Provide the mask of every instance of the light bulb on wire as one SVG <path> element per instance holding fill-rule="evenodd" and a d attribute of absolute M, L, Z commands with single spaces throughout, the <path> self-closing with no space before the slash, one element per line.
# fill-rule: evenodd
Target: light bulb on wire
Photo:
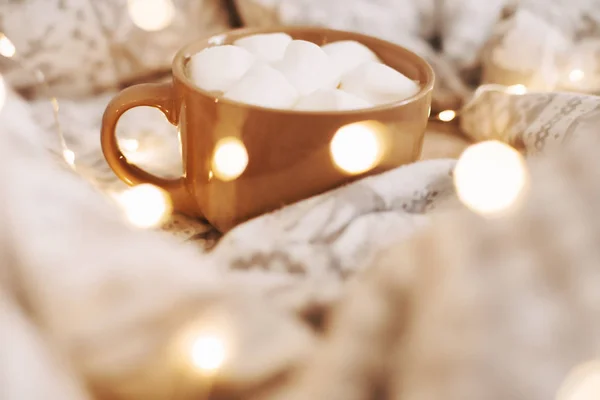
<path fill-rule="evenodd" d="M 584 71 L 580 69 L 573 69 L 569 74 L 569 80 L 574 83 L 582 81 L 584 79 L 585 75 Z"/>
<path fill-rule="evenodd" d="M 449 122 L 455 119 L 456 115 L 457 115 L 455 111 L 453 110 L 447 110 L 440 112 L 438 115 L 438 119 L 444 122 Z"/>
<path fill-rule="evenodd" d="M 556 400 L 595 400 L 600 399 L 600 361 L 593 361 L 577 367 L 571 372 L 560 388 L 556 396 Z"/>
<path fill-rule="evenodd" d="M 170 25 L 175 15 L 175 8 L 171 0 L 128 0 L 128 9 L 131 20 L 136 26 L 143 30 L 152 32 L 162 30 Z"/>
<path fill-rule="evenodd" d="M 139 148 L 139 141 L 135 139 L 125 139 L 125 138 L 119 140 L 119 147 L 120 147 L 127 152 L 134 152 L 138 150 Z"/>
<path fill-rule="evenodd" d="M 227 353 L 227 349 L 223 339 L 220 335 L 205 333 L 200 333 L 193 341 L 190 351 L 190 354 L 192 365 L 199 370 L 205 373 L 210 373 L 216 371 L 222 366 L 226 359 Z"/>
<path fill-rule="evenodd" d="M 236 332 L 228 313 L 222 309 L 213 309 L 202 313 L 201 317 L 184 327 L 174 338 L 172 350 L 174 361 L 184 368 L 189 373 L 194 375 L 213 376 L 219 372 L 231 358 L 235 347 L 234 333 Z"/>
<path fill-rule="evenodd" d="M 63 157 L 65 161 L 70 167 L 74 167 L 75 165 L 75 153 L 71 150 L 67 148 L 66 147 L 63 151 Z"/>
<path fill-rule="evenodd" d="M 133 226 L 141 228 L 149 228 L 158 226 L 166 220 L 170 215 L 172 211 L 172 205 L 170 197 L 165 191 L 151 184 L 142 184 L 129 188 L 122 192 L 113 195 L 113 197 L 121 207 L 127 219 Z"/>
<path fill-rule="evenodd" d="M 527 88 L 525 85 L 521 84 L 517 84 L 509 86 L 506 89 L 506 93 L 517 95 L 522 95 L 527 93 Z"/>
<path fill-rule="evenodd" d="M 7 58 L 10 58 L 14 56 L 16 52 L 16 49 L 14 45 L 10 39 L 0 32 L 0 55 L 1 55 Z"/>
<path fill-rule="evenodd" d="M 506 211 L 515 205 L 520 198 L 527 183 L 527 172 L 524 160 L 520 153 L 508 145 L 498 141 L 486 141 L 468 147 L 462 154 L 456 164 L 453 175 L 457 196 L 469 209 L 483 215 L 494 215 Z"/>

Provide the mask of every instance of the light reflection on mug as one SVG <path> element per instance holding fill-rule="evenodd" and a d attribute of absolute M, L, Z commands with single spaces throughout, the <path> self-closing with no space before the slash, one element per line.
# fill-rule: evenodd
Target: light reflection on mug
<path fill-rule="evenodd" d="M 330 144 L 330 150 L 332 159 L 336 167 L 346 173 L 354 175 L 366 172 L 376 167 L 381 160 L 385 149 L 385 142 L 383 139 L 383 134 L 384 126 L 379 123 L 372 121 L 364 121 L 343 126 L 335 134 Z"/>
<path fill-rule="evenodd" d="M 237 179 L 246 169 L 248 162 L 248 154 L 245 146 L 239 138 L 230 137 L 226 137 L 217 142 L 213 156 L 212 163 L 212 170 L 215 177 L 223 181 L 231 181 Z"/>

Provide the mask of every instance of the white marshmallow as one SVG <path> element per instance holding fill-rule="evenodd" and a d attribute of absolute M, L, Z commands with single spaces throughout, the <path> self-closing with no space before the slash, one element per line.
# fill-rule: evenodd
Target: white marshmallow
<path fill-rule="evenodd" d="M 293 39 L 288 34 L 282 33 L 272 33 L 268 34 L 258 34 L 245 37 L 239 39 L 234 42 L 234 45 L 243 48 L 247 50 L 258 58 L 269 63 L 279 61 L 283 58 L 286 48 Z"/>
<path fill-rule="evenodd" d="M 372 107 L 372 105 L 366 101 L 353 95 L 338 89 L 320 89 L 299 100 L 295 107 L 296 110 L 307 111 L 339 111 L 363 109 Z"/>
<path fill-rule="evenodd" d="M 295 88 L 290 84 L 282 73 L 274 68 L 266 64 L 257 63 L 228 91 L 225 93 L 224 98 L 248 104 L 271 108 L 284 109 L 291 109 L 298 99 L 298 94 Z"/>
<path fill-rule="evenodd" d="M 287 78 L 290 83 L 294 86 L 301 95 L 305 96 L 319 89 L 329 88 L 333 89 L 337 87 L 340 81 L 341 76 L 325 52 L 318 46 L 311 42 L 299 40 L 293 40 L 287 47 L 283 59 L 276 66 Z"/>
<path fill-rule="evenodd" d="M 327 43 L 322 48 L 327 55 L 329 56 L 333 63 L 340 72 L 343 75 L 353 70 L 363 63 L 370 62 L 380 62 L 378 56 L 366 46 L 356 41 L 349 40 Z"/>
<path fill-rule="evenodd" d="M 341 89 L 347 92 L 355 95 L 373 104 L 379 105 L 396 102 L 410 97 L 419 92 L 420 88 L 419 84 L 392 68 L 384 64 L 373 62 L 368 62 L 360 66 L 346 75 L 342 78 Z"/>
<path fill-rule="evenodd" d="M 230 45 L 224 45 L 206 48 L 192 56 L 188 64 L 188 72 L 193 82 L 202 89 L 213 92 L 226 92 L 234 84 L 249 70 L 256 60 L 255 56 L 245 49 Z"/>

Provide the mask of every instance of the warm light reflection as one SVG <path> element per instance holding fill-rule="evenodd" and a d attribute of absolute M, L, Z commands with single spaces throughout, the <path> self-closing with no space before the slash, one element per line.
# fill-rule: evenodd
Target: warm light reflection
<path fill-rule="evenodd" d="M 574 369 L 570 375 L 567 378 L 557 393 L 556 400 L 595 400 L 600 399 L 600 362 L 594 361 L 580 366 Z"/>
<path fill-rule="evenodd" d="M 65 161 L 69 166 L 73 167 L 75 164 L 75 154 L 72 150 L 68 149 L 64 149 L 63 152 L 63 157 Z"/>
<path fill-rule="evenodd" d="M 463 152 L 454 169 L 454 181 L 457 195 L 462 202 L 473 211 L 482 214 L 492 214 L 504 211 L 511 207 L 519 198 L 527 182 L 527 174 L 525 164 L 521 154 L 511 147 L 498 141 L 487 141 L 470 146 Z"/>
<path fill-rule="evenodd" d="M 584 71 L 583 71 L 580 69 L 573 69 L 569 74 L 569 80 L 572 82 L 578 82 L 584 79 L 585 75 Z"/>
<path fill-rule="evenodd" d="M 7 37 L 2 33 L 0 33 L 0 55 L 1 55 L 8 58 L 13 57 L 16 51 L 15 47 L 8 37 Z"/>
<path fill-rule="evenodd" d="M 147 184 L 142 184 L 130 188 L 118 194 L 114 195 L 115 200 L 117 201 L 123 210 L 129 222 L 134 226 L 141 228 L 149 228 L 157 226 L 164 222 L 169 216 L 172 210 L 172 206 L 170 196 L 163 190 L 153 185 Z"/>
<path fill-rule="evenodd" d="M 381 137 L 382 131 L 382 127 L 376 124 L 368 122 L 361 122 L 344 126 L 339 129 L 334 136 L 330 144 L 330 150 L 333 161 L 335 165 L 345 172 L 351 174 L 359 174 L 367 171 L 375 167 L 380 160 L 384 150 L 384 144 Z"/>
<path fill-rule="evenodd" d="M 139 148 L 139 141 L 135 139 L 120 139 L 119 142 L 119 147 L 128 152 L 134 152 L 138 150 Z"/>
<path fill-rule="evenodd" d="M 249 160 L 247 151 L 243 143 L 239 139 L 232 137 L 229 137 L 219 140 L 215 147 L 215 149 L 212 161 L 212 171 L 214 172 L 214 176 L 224 181 L 230 181 L 239 177 L 246 169 Z"/>
<path fill-rule="evenodd" d="M 163 29 L 170 25 L 175 15 L 175 8 L 171 0 L 128 0 L 128 8 L 130 17 L 133 23 L 141 29 L 148 31 L 158 31 Z"/>
<path fill-rule="evenodd" d="M 510 94 L 518 95 L 522 95 L 526 93 L 527 93 L 527 89 L 525 85 L 520 84 L 516 84 L 506 88 L 506 92 Z"/>
<path fill-rule="evenodd" d="M 219 307 L 202 313 L 197 319 L 182 329 L 174 339 L 171 355 L 174 361 L 186 371 L 194 375 L 198 374 L 212 376 L 219 372 L 231 358 L 237 348 L 234 334 L 236 330 L 227 312 Z"/>
<path fill-rule="evenodd" d="M 452 110 L 446 110 L 439 113 L 438 116 L 439 119 L 444 122 L 449 122 L 453 120 L 456 116 L 456 112 Z"/>
<path fill-rule="evenodd" d="M 220 368 L 226 360 L 227 351 L 224 339 L 216 334 L 204 333 L 200 333 L 193 341 L 190 355 L 193 366 L 204 372 L 212 372 Z"/>

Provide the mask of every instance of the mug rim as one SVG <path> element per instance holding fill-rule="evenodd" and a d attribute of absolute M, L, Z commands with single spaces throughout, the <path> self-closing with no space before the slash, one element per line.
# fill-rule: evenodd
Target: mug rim
<path fill-rule="evenodd" d="M 434 89 L 435 75 L 432 67 L 425 59 L 407 48 L 386 40 L 377 37 L 349 31 L 339 30 L 313 26 L 275 26 L 273 27 L 256 27 L 232 29 L 225 32 L 194 40 L 182 47 L 176 54 L 173 60 L 172 67 L 173 77 L 177 79 L 190 89 L 202 95 L 220 103 L 248 109 L 272 113 L 311 116 L 325 115 L 330 116 L 341 116 L 367 114 L 375 112 L 385 112 L 417 101 L 426 96 Z M 243 37 L 256 34 L 273 33 L 283 33 L 292 34 L 299 31 L 304 32 L 311 31 L 317 33 L 345 35 L 351 36 L 347 40 L 363 39 L 376 42 L 384 46 L 391 46 L 408 55 L 412 56 L 420 70 L 426 71 L 426 80 L 416 94 L 408 98 L 391 103 L 384 104 L 362 109 L 348 110 L 316 111 L 272 108 L 240 102 L 215 96 L 214 94 L 195 85 L 185 72 L 185 62 L 198 51 L 191 52 L 200 43 L 209 43 L 202 49 L 211 47 L 211 41 L 215 45 L 222 45 L 228 37 L 233 36 Z"/>

